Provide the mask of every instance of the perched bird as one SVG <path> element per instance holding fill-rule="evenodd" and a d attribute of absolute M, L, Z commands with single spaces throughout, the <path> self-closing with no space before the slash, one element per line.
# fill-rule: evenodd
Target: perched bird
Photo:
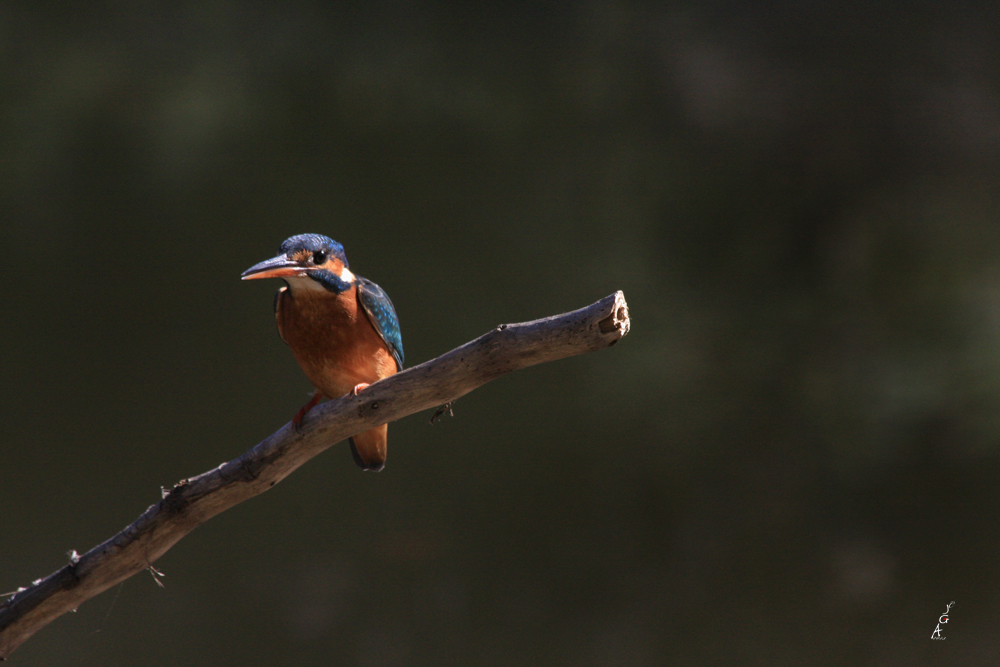
<path fill-rule="evenodd" d="M 279 335 L 289 347 L 305 374 L 316 390 L 312 398 L 292 420 L 297 428 L 307 412 L 321 400 L 360 392 L 371 383 L 394 374 L 403 368 L 404 355 L 398 318 L 388 295 L 376 284 L 351 272 L 342 244 L 328 237 L 316 234 L 303 234 L 288 238 L 281 245 L 279 255 L 254 265 L 242 274 L 242 279 L 281 278 L 287 283 L 276 294 L 274 307 Z M 380 471 L 384 466 L 387 453 L 387 424 L 350 438 L 351 449 L 357 464 L 365 470 Z"/>

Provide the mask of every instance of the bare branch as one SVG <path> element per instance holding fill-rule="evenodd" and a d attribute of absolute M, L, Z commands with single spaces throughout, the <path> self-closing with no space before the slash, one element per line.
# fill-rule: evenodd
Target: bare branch
<path fill-rule="evenodd" d="M 526 323 L 504 325 L 437 358 L 373 384 L 362 392 L 327 402 L 310 412 L 299 433 L 289 424 L 237 458 L 199 476 L 181 481 L 130 525 L 110 539 L 80 556 L 73 552 L 68 565 L 16 593 L 0 607 L 0 659 L 4 659 L 24 641 L 59 616 L 136 573 L 146 570 L 186 534 L 213 516 L 271 488 L 312 457 L 349 436 L 414 413 L 446 404 L 505 373 L 538 364 L 608 347 L 629 333 L 630 321 L 624 295 L 620 291 L 585 308 L 568 313 Z"/>

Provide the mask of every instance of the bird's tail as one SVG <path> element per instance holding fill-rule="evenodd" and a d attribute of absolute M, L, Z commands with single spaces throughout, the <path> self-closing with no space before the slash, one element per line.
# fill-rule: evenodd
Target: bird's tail
<path fill-rule="evenodd" d="M 350 444 L 353 457 L 358 466 L 367 471 L 381 471 L 384 467 L 387 455 L 387 423 L 380 426 L 350 438 Z"/>

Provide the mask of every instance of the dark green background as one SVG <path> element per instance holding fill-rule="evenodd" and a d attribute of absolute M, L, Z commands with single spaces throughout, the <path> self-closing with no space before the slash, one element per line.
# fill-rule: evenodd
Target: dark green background
<path fill-rule="evenodd" d="M 0 4 L 0 254 L 4 299 L 0 346 L 0 592 L 25 585 L 114 534 L 159 498 L 159 488 L 232 459 L 286 422 L 307 398 L 308 384 L 276 334 L 270 306 L 276 283 L 240 283 L 239 274 L 297 232 L 323 232 L 344 243 L 355 271 L 383 285 L 398 307 L 409 364 L 425 361 L 498 325 L 575 309 L 622 288 L 634 316 L 632 333 L 616 348 L 508 375 L 458 401 L 453 418 L 430 427 L 426 413 L 392 424 L 387 470 L 363 475 L 340 444 L 267 493 L 208 522 L 159 560 L 166 589 L 143 573 L 53 623 L 13 654 L 13 665 L 986 665 L 1000 653 L 1000 219 L 1000 10 L 983 3 L 497 2 L 209 3 Z M 956 600 L 944 643 L 929 640 L 938 616 Z"/>

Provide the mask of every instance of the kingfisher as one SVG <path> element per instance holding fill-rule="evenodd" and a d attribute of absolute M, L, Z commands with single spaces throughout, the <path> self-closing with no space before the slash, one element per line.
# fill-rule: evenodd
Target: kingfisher
<path fill-rule="evenodd" d="M 404 355 L 398 318 L 390 298 L 377 284 L 351 272 L 343 246 L 335 240 L 321 234 L 301 234 L 286 239 L 281 245 L 278 255 L 255 265 L 243 272 L 242 279 L 282 278 L 286 284 L 275 295 L 274 309 L 279 335 L 288 346 L 315 390 L 311 400 L 293 417 L 293 424 L 298 428 L 306 414 L 324 398 L 333 398 L 362 391 L 372 383 L 396 373 L 403 369 Z M 379 471 L 383 469 L 387 453 L 387 423 L 349 438 L 354 461 L 364 470 Z"/>

